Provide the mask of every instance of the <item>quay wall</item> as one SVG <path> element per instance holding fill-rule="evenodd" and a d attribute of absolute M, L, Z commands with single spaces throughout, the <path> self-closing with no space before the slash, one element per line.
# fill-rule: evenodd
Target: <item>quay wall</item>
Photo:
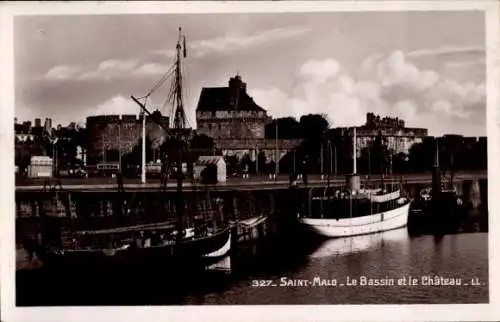
<path fill-rule="evenodd" d="M 27 237 L 40 241 L 44 229 L 43 214 L 57 216 L 65 230 L 63 234 L 70 235 L 73 230 L 102 229 L 125 225 L 169 221 L 174 221 L 178 218 L 175 209 L 175 191 L 155 192 L 126 191 L 121 193 L 113 191 L 70 191 L 65 189 L 45 192 L 35 191 L 16 191 L 16 244 L 21 244 L 23 239 Z M 203 191 L 197 190 L 185 191 L 184 225 L 189 225 L 197 214 L 211 212 L 217 215 L 216 221 L 219 223 L 231 221 L 236 222 L 263 216 L 267 217 L 266 230 L 276 231 L 280 224 L 294 218 L 294 211 L 307 208 L 309 193 L 323 194 L 325 186 L 299 186 L 292 198 L 287 185 L 271 189 Z M 470 203 L 471 207 L 482 213 L 487 213 L 487 181 L 484 179 L 455 181 L 455 187 L 465 202 Z M 416 197 L 422 189 L 428 187 L 428 183 L 403 183 L 403 192 L 411 198 Z M 331 189 L 340 189 L 341 185 L 332 184 Z"/>

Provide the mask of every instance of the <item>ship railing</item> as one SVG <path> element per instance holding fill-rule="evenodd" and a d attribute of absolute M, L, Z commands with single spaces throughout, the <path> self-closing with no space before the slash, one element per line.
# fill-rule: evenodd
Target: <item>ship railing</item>
<path fill-rule="evenodd" d="M 368 195 L 375 195 L 383 191 L 382 190 L 381 188 L 367 188 L 365 189 L 361 189 L 360 192 Z"/>
<path fill-rule="evenodd" d="M 79 252 L 84 253 L 92 253 L 101 252 L 115 255 L 116 252 L 125 251 L 130 249 L 130 245 L 133 241 L 129 243 L 118 247 L 100 248 L 85 247 L 77 248 L 68 248 L 64 249 L 63 253 L 75 253 Z M 139 248 L 158 248 L 168 246 L 172 246 L 176 244 L 176 240 L 163 240 L 157 245 L 143 246 Z"/>
<path fill-rule="evenodd" d="M 361 191 L 354 197 L 357 199 L 361 199 L 365 198 L 369 199 L 373 202 L 377 203 L 381 203 L 397 199 L 401 196 L 400 190 L 396 190 L 396 191 L 388 193 L 380 194 L 376 194 L 372 192 L 368 193 L 365 191 Z M 332 196 L 315 196 L 310 199 L 314 200 L 325 200 L 332 199 L 336 200 L 341 199 L 350 199 L 350 194 L 343 192 L 345 193 L 339 193 Z"/>
<path fill-rule="evenodd" d="M 163 230 L 172 229 L 176 226 L 171 222 L 164 222 L 162 223 L 146 224 L 124 227 L 112 228 L 110 229 L 92 230 L 79 231 L 75 232 L 78 235 L 92 235 L 111 234 L 131 232 L 137 231 L 152 230 Z"/>
<path fill-rule="evenodd" d="M 115 241 L 105 241 L 106 244 L 110 242 L 120 246 L 111 247 L 101 246 L 94 247 L 85 242 L 83 246 L 75 238 L 73 246 L 64 247 L 64 252 L 96 252 L 113 250 L 122 251 L 128 249 L 130 245 L 140 240 L 140 244 L 137 244 L 138 248 L 155 248 L 173 245 L 177 243 L 175 236 L 173 234 L 166 236 L 161 233 L 158 237 L 160 238 L 159 242 L 152 244 L 151 236 L 145 236 L 130 238 L 124 237 L 115 239 Z M 205 235 L 197 236 L 187 234 L 182 239 L 182 243 L 190 243 L 197 242 L 211 238 L 213 236 L 222 234 L 229 229 L 227 228 L 217 230 Z M 112 235 L 127 232 L 133 232 L 131 231 L 122 231 L 116 232 L 116 229 L 115 232 L 108 232 L 107 235 Z M 91 245 L 96 243 L 100 244 L 98 241 L 95 240 L 89 241 Z M 102 234 L 100 235 L 87 235 L 90 236 L 105 236 Z M 161 228 L 154 230 L 156 231 L 161 230 Z M 191 228 L 186 230 L 193 229 Z"/>
<path fill-rule="evenodd" d="M 398 199 L 401 195 L 400 190 L 396 190 L 396 191 L 384 194 L 378 195 L 370 195 L 369 197 L 372 202 L 378 203 L 382 203 L 393 200 Z"/>

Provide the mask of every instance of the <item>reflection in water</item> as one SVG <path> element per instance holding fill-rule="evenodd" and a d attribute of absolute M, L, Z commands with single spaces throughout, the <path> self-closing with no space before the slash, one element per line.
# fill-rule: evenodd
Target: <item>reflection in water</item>
<path fill-rule="evenodd" d="M 219 261 L 213 264 L 208 267 L 207 268 L 208 271 L 219 272 L 230 272 L 231 270 L 231 257 L 229 256 L 227 256 L 225 257 Z"/>
<path fill-rule="evenodd" d="M 259 246 L 259 250 L 244 258 L 237 252 L 212 265 L 207 273 L 199 276 L 168 276 L 158 270 L 149 270 L 143 274 L 117 275 L 113 280 L 87 272 L 78 279 L 56 275 L 35 278 L 17 277 L 16 286 L 24 298 L 21 302 L 39 306 L 43 300 L 49 305 L 175 305 L 184 304 L 193 305 L 296 304 L 367 304 L 488 303 L 488 234 L 483 233 L 448 235 L 438 239 L 428 236 L 409 237 L 406 228 L 377 234 L 328 240 L 314 249 L 303 248 L 285 243 L 273 248 L 268 245 Z M 469 287 L 412 285 L 339 287 L 279 287 L 252 287 L 254 281 L 273 281 L 278 284 L 284 278 L 291 280 L 335 279 L 344 284 L 346 279 L 375 278 L 398 279 L 409 276 L 419 279 L 423 277 L 463 278 L 465 282 L 477 277 L 484 284 Z M 294 238 L 298 245 L 304 244 L 305 240 Z"/>
<path fill-rule="evenodd" d="M 232 266 L 230 282 L 222 289 L 216 292 L 206 292 L 202 302 L 197 298 L 188 295 L 181 303 L 187 304 L 348 304 L 477 303 L 488 303 L 488 268 L 487 233 L 448 235 L 435 239 L 431 236 L 410 237 L 405 228 L 377 234 L 328 240 L 313 251 L 306 255 L 307 259 L 299 265 L 271 272 L 263 266 L 257 266 L 243 273 L 240 267 Z M 396 280 L 410 276 L 422 282 L 423 278 L 462 278 L 465 283 L 473 278 L 479 278 L 484 284 L 477 286 L 449 286 L 409 285 L 378 286 L 308 287 L 251 287 L 253 280 L 269 280 L 279 284 L 282 278 L 297 280 L 334 279 L 344 284 L 348 278 L 352 279 L 369 278 L 375 279 L 384 278 Z M 266 261 L 268 266 L 277 266 L 270 256 Z M 299 256 L 297 251 L 292 250 L 287 256 Z"/>
<path fill-rule="evenodd" d="M 381 247 L 387 243 L 397 243 L 403 245 L 408 244 L 408 239 L 409 235 L 406 227 L 395 230 L 393 230 L 375 234 L 349 237 L 332 239 L 325 242 L 313 253 L 308 256 L 311 258 L 316 258 L 343 255 L 366 251 L 375 248 Z"/>

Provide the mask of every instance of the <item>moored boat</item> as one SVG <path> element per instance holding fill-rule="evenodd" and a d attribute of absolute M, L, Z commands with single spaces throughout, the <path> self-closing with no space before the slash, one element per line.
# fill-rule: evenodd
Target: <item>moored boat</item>
<path fill-rule="evenodd" d="M 231 235 L 228 220 L 215 220 L 222 217 L 221 209 L 195 209 L 192 222 L 187 223 L 184 214 L 186 210 L 184 196 L 182 191 L 184 177 L 183 166 L 183 156 L 187 154 L 189 145 L 186 141 L 191 131 L 187 128 L 183 104 L 182 75 L 181 58 L 186 56 L 186 41 L 179 28 L 179 37 L 176 48 L 177 54 L 172 68 L 162 78 L 162 85 L 171 75 L 174 81 L 170 97 L 175 114 L 174 129 L 167 128 L 157 117 L 159 112 L 150 113 L 145 106 L 149 96 L 159 87 L 158 83 L 146 96 L 139 98 L 131 97 L 140 106 L 142 117 L 142 170 L 141 181 L 145 183 L 146 115 L 164 129 L 166 133 L 170 133 L 173 149 L 169 152 L 169 159 L 163 156 L 161 171 L 164 179 L 171 168 L 176 169 L 177 189 L 175 204 L 175 220 L 152 223 L 119 225 L 117 219 L 117 227 L 102 229 L 98 224 L 90 229 L 66 232 L 63 242 L 61 224 L 58 218 L 49 218 L 45 216 L 46 226 L 52 229 L 50 241 L 46 240 L 42 256 L 45 263 L 56 267 L 73 267 L 81 269 L 94 269 L 100 267 L 110 267 L 119 269 L 137 266 L 146 267 L 160 266 L 184 270 L 203 268 L 226 256 L 231 248 Z M 173 217 L 163 213 L 165 220 Z M 118 193 L 123 192 L 123 186 L 119 186 Z M 207 225 L 207 219 L 212 221 L 212 225 Z"/>
<path fill-rule="evenodd" d="M 213 263 L 227 255 L 230 250 L 231 237 L 229 228 L 224 228 L 199 232 L 194 228 L 183 229 L 182 237 L 177 236 L 176 225 L 170 222 L 147 225 L 138 225 L 126 227 L 118 227 L 113 229 L 80 231 L 75 232 L 71 244 L 64 247 L 50 249 L 44 258 L 47 264 L 60 268 L 68 268 L 72 267 L 80 269 L 89 268 L 119 268 L 124 265 L 130 267 L 137 266 L 160 265 L 181 268 L 194 268 L 185 265 L 195 265 L 202 268 Z"/>
<path fill-rule="evenodd" d="M 393 189 L 393 185 L 389 188 L 384 187 L 376 189 L 361 188 L 361 178 L 356 172 L 356 157 L 353 157 L 353 174 L 346 176 L 346 189 L 335 190 L 326 189 L 322 196 L 311 195 L 309 199 L 309 208 L 307 212 L 299 215 L 299 222 L 311 229 L 320 235 L 328 238 L 352 236 L 376 233 L 404 227 L 408 222 L 408 217 L 411 200 L 401 195 L 401 189 Z M 356 151 L 356 133 L 354 128 L 353 133 L 353 151 Z"/>
<path fill-rule="evenodd" d="M 432 175 L 432 186 L 421 190 L 417 199 L 412 205 L 409 218 L 410 228 L 410 232 L 414 234 L 432 234 L 439 235 L 456 232 L 467 217 L 468 210 L 467 206 L 459 195 L 453 181 L 453 172 L 451 172 L 449 178 L 442 176 L 439 163 L 439 148 L 437 140 L 436 147 L 435 157 Z"/>

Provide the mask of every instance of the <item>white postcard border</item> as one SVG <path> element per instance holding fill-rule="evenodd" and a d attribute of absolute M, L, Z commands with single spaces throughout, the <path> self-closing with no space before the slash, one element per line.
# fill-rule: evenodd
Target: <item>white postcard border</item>
<path fill-rule="evenodd" d="M 1 292 L 1 321 L 108 321 L 165 320 L 172 321 L 183 320 L 204 321 L 239 320 L 331 321 L 335 320 L 350 321 L 368 320 L 379 321 L 452 320 L 485 320 L 498 318 L 499 290 L 500 285 L 498 277 L 500 270 L 498 258 L 494 256 L 494 248 L 499 246 L 497 232 L 498 221 L 495 217 L 500 207 L 500 201 L 498 197 L 500 173 L 499 133 L 500 121 L 498 114 L 500 104 L 499 87 L 500 67 L 499 6 L 496 1 L 311 1 L 271 2 L 264 1 L 234 2 L 187 1 L 182 2 L 68 2 L 64 3 L 16 2 L 0 5 L 0 103 L 0 147 L 1 151 L 0 166 L 0 206 Z M 14 113 L 13 17 L 18 15 L 119 14 L 207 13 L 263 12 L 380 11 L 447 11 L 478 10 L 486 12 L 487 44 L 487 120 L 488 154 L 489 249 L 490 261 L 489 272 L 490 304 L 471 305 L 353 305 L 285 306 L 181 306 L 159 307 L 114 307 L 16 308 L 14 292 L 15 278 L 14 226 L 15 222 L 14 183 L 13 133 L 12 129 Z"/>

